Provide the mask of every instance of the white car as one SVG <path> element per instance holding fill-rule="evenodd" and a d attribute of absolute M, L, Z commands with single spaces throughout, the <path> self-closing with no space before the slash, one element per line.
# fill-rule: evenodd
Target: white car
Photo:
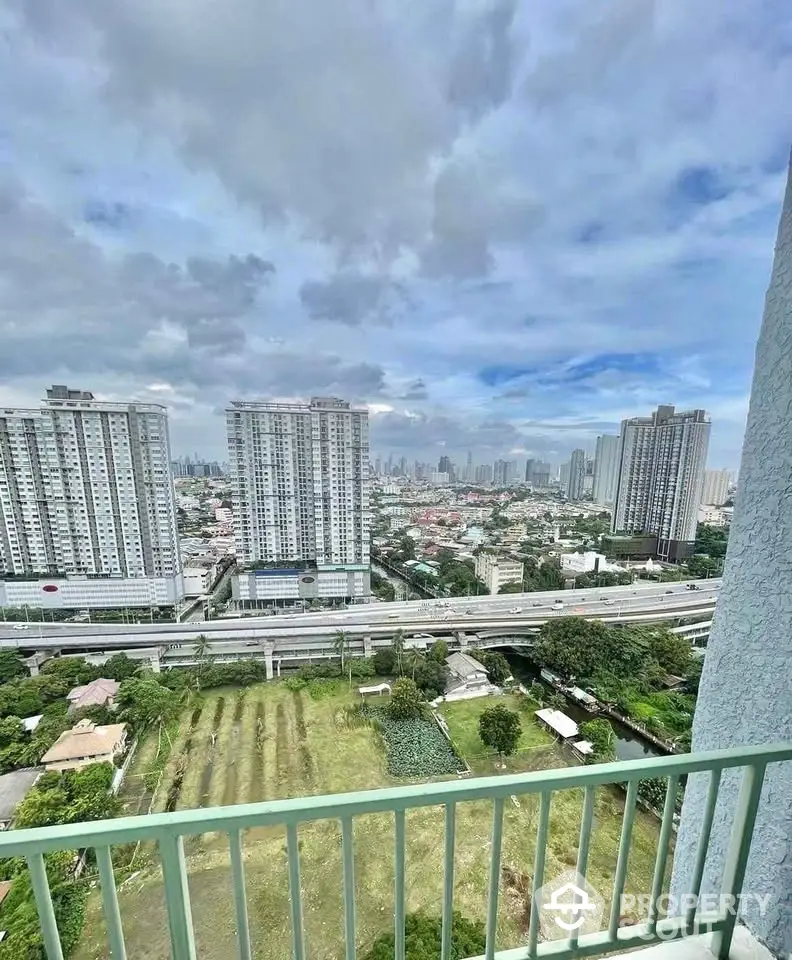
<path fill-rule="evenodd" d="M 18 630 L 25 630 L 29 628 L 29 624 L 25 623 L 16 623 L 18 624 L 14 624 L 13 629 Z"/>
<path fill-rule="evenodd" d="M 399 616 L 399 614 L 395 612 L 388 614 L 388 618 L 391 619 L 397 619 Z"/>
<path fill-rule="evenodd" d="M 553 606 L 554 609 L 563 609 L 564 605 L 565 604 L 561 601 L 556 601 Z"/>
<path fill-rule="evenodd" d="M 522 612 L 522 608 L 520 607 L 514 607 L 509 610 L 510 615 L 511 614 L 518 614 Z"/>
<path fill-rule="evenodd" d="M 613 599 L 605 599 L 602 601 L 604 605 L 613 605 L 616 601 Z"/>

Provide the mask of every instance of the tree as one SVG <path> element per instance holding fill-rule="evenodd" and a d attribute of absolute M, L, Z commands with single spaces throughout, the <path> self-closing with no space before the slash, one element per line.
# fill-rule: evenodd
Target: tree
<path fill-rule="evenodd" d="M 429 701 L 444 694 L 447 678 L 447 669 L 445 664 L 431 658 L 423 658 L 416 667 L 414 679 L 418 688 Z"/>
<path fill-rule="evenodd" d="M 508 581 L 501 586 L 498 592 L 500 594 L 518 594 L 523 592 L 523 586 L 522 581 L 518 581 Z"/>
<path fill-rule="evenodd" d="M 521 734 L 521 726 L 519 714 L 500 704 L 483 711 L 479 719 L 479 736 L 484 744 L 497 752 L 502 764 L 504 756 L 511 755 L 515 750 Z"/>
<path fill-rule="evenodd" d="M 177 717 L 181 709 L 181 705 L 171 690 L 152 677 L 130 678 L 121 684 L 116 701 L 121 712 L 121 717 L 137 728 L 157 726 L 161 737 L 163 730 L 169 722 Z"/>
<path fill-rule="evenodd" d="M 415 680 L 415 675 L 418 665 L 424 661 L 424 656 L 422 652 L 415 647 L 411 647 L 406 653 L 405 658 L 405 662 L 413 680 Z"/>
<path fill-rule="evenodd" d="M 616 759 L 614 744 L 614 735 L 612 726 L 604 719 L 594 719 L 582 724 L 580 728 L 581 736 L 592 744 L 593 753 L 586 757 L 586 763 L 608 762 Z"/>
<path fill-rule="evenodd" d="M 136 674 L 141 664 L 123 653 L 119 653 L 108 658 L 102 666 L 102 675 L 107 678 L 112 679 L 120 683 L 130 678 Z"/>
<path fill-rule="evenodd" d="M 651 638 L 651 653 L 666 673 L 684 677 L 689 669 L 692 657 L 692 653 L 690 643 L 687 639 L 668 630 L 657 630 Z"/>
<path fill-rule="evenodd" d="M 15 677 L 24 676 L 26 672 L 25 666 L 16 651 L 4 650 L 0 652 L 0 684 L 4 684 Z"/>
<path fill-rule="evenodd" d="M 430 916 L 420 912 L 406 914 L 405 920 L 405 960 L 434 960 L 441 955 L 442 921 L 440 917 Z M 484 954 L 486 943 L 486 934 L 483 922 L 469 920 L 457 912 L 453 912 L 452 918 L 450 958 L 479 956 Z M 392 960 L 395 955 L 395 935 L 392 923 L 389 929 L 376 938 L 371 947 L 364 955 L 362 960 Z"/>
<path fill-rule="evenodd" d="M 412 679 L 401 677 L 393 685 L 389 707 L 390 715 L 397 719 L 413 719 L 422 717 L 425 712 L 425 705 L 420 692 L 416 684 Z"/>
<path fill-rule="evenodd" d="M 392 646 L 394 651 L 396 668 L 397 673 L 401 675 L 403 671 L 404 645 L 405 640 L 404 636 L 404 632 L 402 629 L 398 629 L 393 636 Z"/>
<path fill-rule="evenodd" d="M 342 629 L 336 631 L 334 635 L 333 646 L 334 652 L 339 656 L 341 669 L 343 670 L 347 650 L 349 641 L 347 632 Z"/>
<path fill-rule="evenodd" d="M 372 659 L 375 672 L 378 676 L 390 676 L 394 674 L 395 670 L 395 654 L 392 647 L 377 649 L 374 653 Z"/>
<path fill-rule="evenodd" d="M 429 654 L 428 655 L 430 659 L 440 663 L 444 663 L 448 655 L 448 645 L 446 641 L 441 638 L 433 642 L 429 650 Z"/>
<path fill-rule="evenodd" d="M 479 650 L 475 649 L 472 654 L 486 669 L 490 682 L 497 685 L 502 685 L 511 674 L 510 666 L 504 655 L 497 651 Z"/>

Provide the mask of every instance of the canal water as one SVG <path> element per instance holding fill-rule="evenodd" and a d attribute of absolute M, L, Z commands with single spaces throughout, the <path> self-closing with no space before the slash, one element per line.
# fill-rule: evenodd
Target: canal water
<path fill-rule="evenodd" d="M 614 731 L 615 740 L 614 749 L 619 760 L 629 760 L 640 759 L 651 756 L 665 756 L 651 744 L 645 741 L 631 730 L 609 716 L 599 717 L 609 723 Z M 538 669 L 532 661 L 523 655 L 508 651 L 504 651 L 515 679 L 528 686 L 534 682 L 540 682 L 550 690 L 551 688 L 541 680 Z M 596 717 L 568 700 L 562 711 L 580 725 Z"/>

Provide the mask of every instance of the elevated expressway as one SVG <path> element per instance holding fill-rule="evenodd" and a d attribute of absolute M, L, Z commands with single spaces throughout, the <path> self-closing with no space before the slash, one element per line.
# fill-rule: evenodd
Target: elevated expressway
<path fill-rule="evenodd" d="M 206 655 L 220 661 L 251 657 L 265 657 L 269 673 L 278 672 L 280 665 L 332 656 L 335 635 L 344 630 L 351 655 L 364 655 L 390 643 L 397 628 L 404 631 L 407 645 L 424 646 L 440 636 L 464 648 L 473 641 L 481 646 L 528 645 L 533 635 L 549 619 L 561 616 L 582 616 L 611 624 L 667 623 L 676 631 L 696 639 L 705 636 L 715 605 L 721 580 L 694 581 L 697 589 L 688 589 L 687 584 L 635 584 L 629 587 L 596 588 L 581 590 L 368 604 L 341 611 L 216 620 L 196 623 L 135 625 L 32 623 L 22 630 L 0 623 L 0 648 L 15 648 L 31 656 L 31 667 L 55 654 L 93 654 L 99 659 L 118 651 L 149 661 L 155 669 L 194 662 L 196 639 L 203 634 L 210 641 Z"/>

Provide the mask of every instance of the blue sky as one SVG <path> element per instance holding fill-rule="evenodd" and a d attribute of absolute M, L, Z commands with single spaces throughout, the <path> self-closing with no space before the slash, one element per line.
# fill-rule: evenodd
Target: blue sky
<path fill-rule="evenodd" d="M 107 397 L 157 399 L 171 407 L 173 449 L 225 458 L 223 407 L 233 398 L 334 393 L 370 406 L 374 450 L 428 460 L 473 449 L 475 460 L 537 456 L 556 461 L 660 403 L 705 407 L 712 415 L 711 466 L 738 467 L 752 363 L 789 152 L 792 75 L 792 14 L 779 0 L 474 0 L 282 2 L 191 0 L 75 0 L 69 5 L 0 0 L 5 69 L 0 104 L 0 404 L 34 404 L 50 382 L 65 382 Z"/>

